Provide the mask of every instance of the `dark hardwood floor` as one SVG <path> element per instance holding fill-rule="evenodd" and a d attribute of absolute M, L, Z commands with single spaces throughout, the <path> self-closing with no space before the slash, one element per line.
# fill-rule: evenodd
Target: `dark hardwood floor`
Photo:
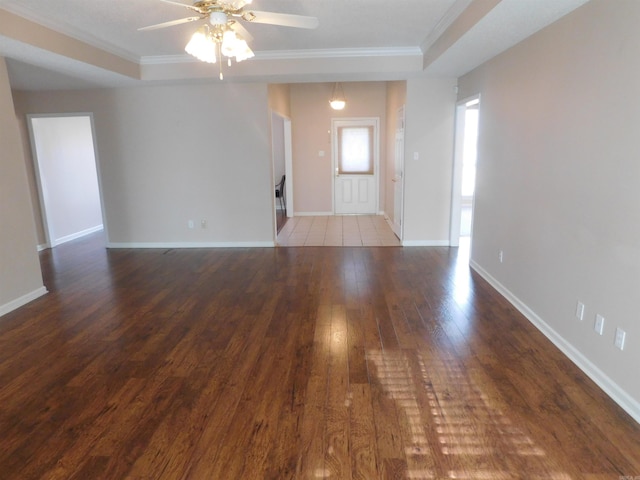
<path fill-rule="evenodd" d="M 179 250 L 104 250 L 100 236 L 91 236 L 40 254 L 49 294 L 0 319 L 0 479 L 479 479 L 617 480 L 622 476 L 640 476 L 640 427 L 608 398 L 492 288 L 468 269 L 465 256 L 450 248 L 302 248 Z"/>

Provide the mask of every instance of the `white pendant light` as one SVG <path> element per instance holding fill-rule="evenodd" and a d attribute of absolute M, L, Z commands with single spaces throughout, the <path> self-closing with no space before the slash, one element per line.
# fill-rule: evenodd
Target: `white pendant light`
<path fill-rule="evenodd" d="M 346 98 L 343 91 L 342 84 L 337 81 L 334 85 L 331 97 L 329 101 L 331 108 L 335 110 L 343 110 L 346 105 Z"/>

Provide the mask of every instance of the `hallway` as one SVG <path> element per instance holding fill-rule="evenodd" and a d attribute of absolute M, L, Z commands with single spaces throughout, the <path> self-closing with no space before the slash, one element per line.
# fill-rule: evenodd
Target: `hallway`
<path fill-rule="evenodd" d="M 329 216 L 295 217 L 289 218 L 278 235 L 277 242 L 278 246 L 401 246 L 400 242 L 382 215 L 366 215 L 358 216 L 350 215 L 348 216 Z"/>

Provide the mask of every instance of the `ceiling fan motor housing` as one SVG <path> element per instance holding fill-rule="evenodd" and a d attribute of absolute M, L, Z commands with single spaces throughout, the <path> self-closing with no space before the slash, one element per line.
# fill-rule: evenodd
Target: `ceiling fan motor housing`
<path fill-rule="evenodd" d="M 227 17 L 226 13 L 222 12 L 211 12 L 210 15 L 209 20 L 210 24 L 215 25 L 225 25 L 227 22 Z"/>

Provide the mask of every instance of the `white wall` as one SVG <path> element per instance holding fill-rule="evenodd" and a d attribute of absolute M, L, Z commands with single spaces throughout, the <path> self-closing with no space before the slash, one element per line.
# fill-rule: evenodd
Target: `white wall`
<path fill-rule="evenodd" d="M 45 293 L 36 246 L 36 236 L 21 140 L 15 115 L 5 61 L 0 56 L 0 144 L 2 148 L 0 156 L 0 316 Z"/>
<path fill-rule="evenodd" d="M 594 0 L 461 79 L 459 98 L 481 93 L 479 149 L 472 261 L 598 383 L 640 421 L 640 378 L 636 369 L 640 362 L 640 321 L 636 302 L 640 281 L 640 148 L 638 137 L 638 117 L 640 97 L 635 93 L 640 82 L 640 2 L 629 0 Z M 628 332 L 624 352 L 613 347 L 616 326 Z M 593 327 L 596 312 L 606 317 L 603 337 L 595 333 Z M 585 319 L 580 323 L 574 315 L 578 299 L 586 304 Z M 498 263 L 498 250 L 504 250 L 504 263 Z"/>
<path fill-rule="evenodd" d="M 36 154 L 43 199 L 47 216 L 46 220 L 50 236 L 49 242 L 53 246 L 88 232 L 102 228 L 103 224 L 91 122 L 91 116 L 80 116 L 50 117 L 31 117 L 31 128 Z"/>
<path fill-rule="evenodd" d="M 456 80 L 449 78 L 416 78 L 407 80 L 405 142 L 405 189 L 404 230 L 403 245 L 448 245 L 452 179 L 453 137 L 456 96 L 455 91 Z"/>
<path fill-rule="evenodd" d="M 20 119 L 27 113 L 58 113 L 84 111 L 93 113 L 110 245 L 141 246 L 174 245 L 178 246 L 273 245 L 274 226 L 272 202 L 273 189 L 267 85 L 263 84 L 212 84 L 207 84 L 82 91 L 48 92 L 13 92 Z M 194 220 L 194 229 L 188 229 L 188 220 Z M 201 220 L 206 221 L 206 228 L 201 228 Z"/>

